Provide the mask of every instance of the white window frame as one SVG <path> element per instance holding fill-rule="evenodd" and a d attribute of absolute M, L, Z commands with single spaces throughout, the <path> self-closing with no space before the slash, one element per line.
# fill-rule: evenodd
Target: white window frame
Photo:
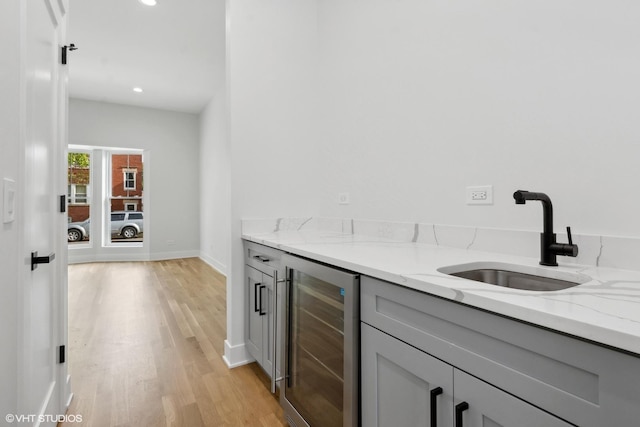
<path fill-rule="evenodd" d="M 136 202 L 125 202 L 124 205 L 124 209 L 126 212 L 137 211 L 138 209 L 138 203 Z M 129 208 L 130 206 L 134 208 L 130 209 Z"/>
<path fill-rule="evenodd" d="M 121 172 L 112 170 L 112 154 L 142 154 L 144 162 L 149 151 L 137 149 L 101 146 L 91 146 L 70 144 L 68 147 L 69 151 L 78 152 L 85 152 L 91 155 L 91 180 L 88 203 L 91 214 L 91 239 L 88 243 L 69 245 L 69 259 L 73 262 L 83 262 L 89 259 L 100 261 L 113 260 L 129 260 L 132 256 L 142 259 L 148 256 L 149 245 L 147 239 L 137 242 L 112 242 L 110 228 L 110 214 L 111 200 L 128 198 L 127 202 L 138 202 L 137 209 L 141 209 L 144 205 L 149 206 L 148 193 L 140 196 L 120 196 L 114 197 L 111 192 L 112 174 Z M 141 173 L 140 182 L 142 186 L 144 176 L 149 173 L 147 162 L 143 170 L 135 167 L 125 169 Z M 148 231 L 148 224 L 149 212 L 146 212 L 144 218 L 144 226 Z M 138 181 L 135 175 L 136 189 Z"/>
<path fill-rule="evenodd" d="M 89 205 L 90 201 L 91 185 L 89 184 L 68 184 L 68 204 L 77 205 Z M 76 186 L 79 185 L 85 186 L 87 192 L 83 194 L 85 195 L 78 196 L 77 190 Z M 78 198 L 84 199 L 84 202 L 77 201 Z"/>
<path fill-rule="evenodd" d="M 136 190 L 137 186 L 136 177 L 137 173 L 137 169 L 123 169 L 124 178 L 123 180 L 124 190 Z M 131 187 L 127 185 L 129 181 L 133 181 L 133 186 Z M 132 179 L 128 179 L 127 177 L 128 173 L 132 175 Z"/>

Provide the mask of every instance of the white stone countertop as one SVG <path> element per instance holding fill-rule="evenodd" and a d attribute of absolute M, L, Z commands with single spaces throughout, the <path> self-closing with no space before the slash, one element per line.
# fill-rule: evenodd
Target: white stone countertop
<path fill-rule="evenodd" d="M 630 352 L 640 357 L 640 271 L 625 270 L 562 263 L 564 257 L 558 257 L 559 267 L 543 267 L 538 264 L 539 259 L 488 252 L 451 248 L 423 243 L 401 242 L 383 238 L 314 230 L 257 232 L 242 234 L 244 239 L 393 283 L 540 326 Z M 584 283 L 568 289 L 544 292 L 511 289 L 455 277 L 439 272 L 441 268 L 454 265 L 485 262 L 515 264 L 543 275 L 546 273 L 587 276 Z"/>

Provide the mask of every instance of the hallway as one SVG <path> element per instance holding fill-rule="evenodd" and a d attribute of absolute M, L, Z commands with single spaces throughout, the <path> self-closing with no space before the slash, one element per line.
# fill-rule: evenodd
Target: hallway
<path fill-rule="evenodd" d="M 74 398 L 68 413 L 82 416 L 82 426 L 263 426 L 285 426 L 280 406 L 266 386 L 267 377 L 256 364 L 229 370 L 222 359 L 223 343 L 226 333 L 225 278 L 197 258 L 152 262 L 99 263 L 69 265 L 69 344 L 68 359 Z M 79 424 L 66 423 L 61 425 L 69 427 Z"/>

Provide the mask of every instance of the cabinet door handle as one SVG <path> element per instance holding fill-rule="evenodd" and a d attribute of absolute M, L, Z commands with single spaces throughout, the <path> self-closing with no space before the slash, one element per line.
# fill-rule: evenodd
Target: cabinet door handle
<path fill-rule="evenodd" d="M 455 406 L 455 427 L 463 427 L 463 412 L 469 409 L 469 404 L 466 402 L 462 402 Z"/>
<path fill-rule="evenodd" d="M 263 294 L 262 290 L 265 289 L 266 289 L 266 285 L 261 285 L 258 290 L 259 296 L 259 315 L 262 316 L 266 314 L 266 312 L 263 312 L 263 307 L 262 294 Z"/>
<path fill-rule="evenodd" d="M 440 387 L 436 387 L 430 391 L 430 427 L 437 427 L 437 405 L 438 401 L 437 397 L 443 393 L 443 389 Z"/>
<path fill-rule="evenodd" d="M 258 306 L 258 291 L 259 293 L 258 287 L 262 285 L 260 284 L 262 283 L 258 282 L 254 284 L 254 312 L 259 312 L 260 310 L 260 308 Z"/>

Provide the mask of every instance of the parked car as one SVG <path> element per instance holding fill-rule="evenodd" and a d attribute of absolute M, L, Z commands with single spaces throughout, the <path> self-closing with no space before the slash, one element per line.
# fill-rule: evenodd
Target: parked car
<path fill-rule="evenodd" d="M 89 238 L 90 228 L 90 219 L 86 219 L 85 221 L 77 222 L 73 222 L 68 224 L 68 241 L 73 242 L 80 241 Z"/>
<path fill-rule="evenodd" d="M 120 236 L 128 239 L 136 237 L 139 234 L 143 233 L 143 213 L 134 211 L 117 211 L 111 213 L 111 232 L 112 236 Z"/>
<path fill-rule="evenodd" d="M 130 211 L 117 211 L 111 213 L 111 236 L 119 236 L 129 240 L 143 233 L 143 213 Z M 90 234 L 90 219 L 80 222 L 73 222 L 68 224 L 68 241 L 73 242 L 80 241 L 89 238 Z"/>

